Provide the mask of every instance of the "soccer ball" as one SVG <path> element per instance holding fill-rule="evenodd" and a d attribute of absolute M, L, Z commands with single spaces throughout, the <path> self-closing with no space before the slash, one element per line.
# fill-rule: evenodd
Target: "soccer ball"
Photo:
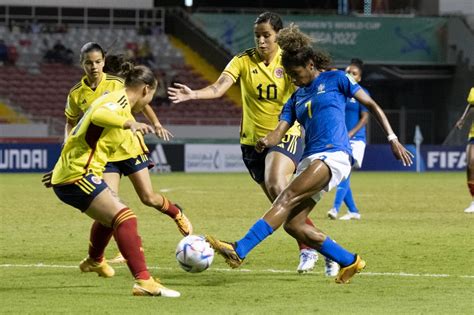
<path fill-rule="evenodd" d="M 182 239 L 178 244 L 176 250 L 176 258 L 178 263 L 182 269 L 188 272 L 195 273 L 201 272 L 207 269 L 212 263 L 214 255 L 214 250 L 210 246 L 203 236 L 193 235 L 189 235 Z"/>

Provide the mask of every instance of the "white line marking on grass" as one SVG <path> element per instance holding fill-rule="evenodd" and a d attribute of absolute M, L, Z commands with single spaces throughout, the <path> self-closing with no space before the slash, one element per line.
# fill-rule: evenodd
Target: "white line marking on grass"
<path fill-rule="evenodd" d="M 174 190 L 175 189 L 169 188 L 163 188 L 158 190 L 161 192 L 170 192 Z"/>
<path fill-rule="evenodd" d="M 420 274 L 400 272 L 399 273 L 389 272 L 363 272 L 359 275 L 366 276 L 382 276 L 405 277 L 420 277 L 441 278 L 456 277 L 461 278 L 474 279 L 474 275 L 460 275 L 438 274 L 430 274 L 424 273 Z M 0 268 L 46 268 L 69 269 L 74 269 L 78 268 L 78 265 L 64 265 L 48 264 L 39 263 L 35 264 L 0 264 Z M 211 268 L 212 271 L 227 272 L 254 273 L 285 273 L 298 274 L 293 270 L 264 269 L 259 270 L 255 270 L 240 268 L 241 269 L 219 268 Z M 148 269 L 163 270 L 176 270 L 179 268 L 165 267 L 160 267 L 152 266 Z M 127 267 L 124 265 L 112 264 L 114 268 L 122 269 Z M 323 272 L 314 271 L 310 273 L 317 274 L 322 274 Z"/>

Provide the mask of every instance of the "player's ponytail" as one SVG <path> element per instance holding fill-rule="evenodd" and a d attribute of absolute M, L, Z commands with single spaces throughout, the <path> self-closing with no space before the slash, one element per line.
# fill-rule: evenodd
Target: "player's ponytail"
<path fill-rule="evenodd" d="M 106 55 L 105 64 L 103 70 L 105 72 L 116 76 L 123 77 L 122 68 L 122 66 L 126 64 L 125 69 L 127 69 L 131 67 L 127 64 L 132 64 L 132 67 L 135 63 L 133 61 L 128 58 L 123 54 L 120 54 L 116 55 Z"/>
<path fill-rule="evenodd" d="M 123 76 L 125 79 L 125 87 L 135 87 L 144 84 L 148 85 L 152 88 L 157 88 L 157 80 L 153 72 L 147 67 L 142 65 L 134 66 L 131 62 L 127 62 L 122 65 L 121 69 Z"/>

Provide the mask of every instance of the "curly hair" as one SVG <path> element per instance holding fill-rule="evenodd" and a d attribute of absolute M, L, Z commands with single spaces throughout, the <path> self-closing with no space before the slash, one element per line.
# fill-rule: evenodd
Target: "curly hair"
<path fill-rule="evenodd" d="M 317 69 L 321 70 L 329 68 L 332 62 L 330 55 L 320 48 L 313 48 L 313 44 L 314 40 L 308 35 L 302 32 L 296 24 L 292 23 L 290 25 L 280 30 L 277 36 L 277 42 L 283 51 L 282 60 L 283 65 L 286 69 L 297 66 L 306 66 L 309 61 L 313 61 Z"/>

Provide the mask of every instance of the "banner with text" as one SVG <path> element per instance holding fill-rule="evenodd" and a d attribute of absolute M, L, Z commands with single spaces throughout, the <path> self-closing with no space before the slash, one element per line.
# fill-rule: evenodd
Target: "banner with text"
<path fill-rule="evenodd" d="M 246 168 L 242 160 L 242 155 L 240 145 L 226 144 L 185 144 L 185 172 L 246 172 Z"/>
<path fill-rule="evenodd" d="M 385 17 L 358 17 L 299 15 L 281 15 L 286 26 L 292 22 L 298 25 L 302 31 L 310 35 L 318 45 L 328 51 L 332 56 L 334 60 L 346 62 L 355 57 L 361 58 L 366 62 L 390 64 L 446 64 L 446 31 L 447 19 L 442 17 L 417 17 L 413 18 Z M 244 14 L 227 14 L 193 13 L 192 20 L 203 29 L 207 34 L 220 42 L 235 55 L 251 47 L 255 47 L 253 31 L 253 27 L 256 15 Z"/>
<path fill-rule="evenodd" d="M 2 143 L 0 145 L 0 173 L 5 172 L 45 172 L 52 170 L 60 154 L 61 148 L 61 144 L 41 143 L 34 144 Z"/>
<path fill-rule="evenodd" d="M 466 168 L 466 158 L 465 147 L 459 146 L 445 146 L 427 145 L 420 148 L 420 171 L 464 171 Z M 416 159 L 411 167 L 404 167 L 401 162 L 395 159 L 389 145 L 367 145 L 363 163 L 361 170 L 370 171 L 416 171 Z M 407 149 L 415 155 L 415 145 L 406 145 Z"/>

